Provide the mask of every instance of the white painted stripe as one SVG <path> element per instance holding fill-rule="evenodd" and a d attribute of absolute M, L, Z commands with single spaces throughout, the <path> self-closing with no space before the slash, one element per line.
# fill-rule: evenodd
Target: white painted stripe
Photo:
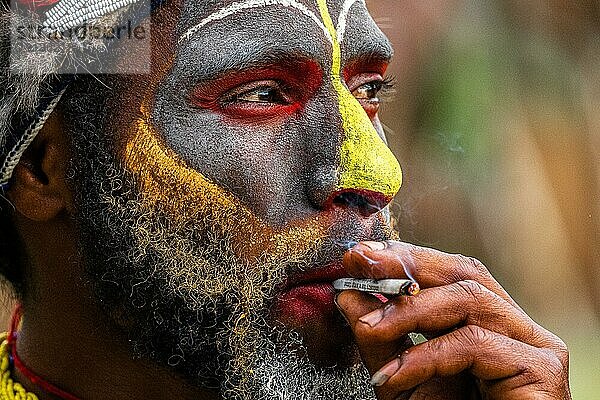
<path fill-rule="evenodd" d="M 281 6 L 297 10 L 315 22 L 322 30 L 329 41 L 333 44 L 333 39 L 325 26 L 317 16 L 304 5 L 294 0 L 249 0 L 241 2 L 236 2 L 215 12 L 204 19 L 201 22 L 187 30 L 179 39 L 179 43 L 189 39 L 209 23 L 220 20 L 239 13 L 249 9 L 259 8 L 271 6 Z"/>
<path fill-rule="evenodd" d="M 336 30 L 337 32 L 337 39 L 340 44 L 343 42 L 344 37 L 347 23 L 347 19 L 352 6 L 358 2 L 365 4 L 365 0 L 346 0 L 344 3 L 338 19 L 338 22 Z"/>

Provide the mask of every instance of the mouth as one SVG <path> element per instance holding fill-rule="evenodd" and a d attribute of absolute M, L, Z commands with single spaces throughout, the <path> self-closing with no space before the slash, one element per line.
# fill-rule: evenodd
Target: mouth
<path fill-rule="evenodd" d="M 348 277 L 348 274 L 340 261 L 331 263 L 324 267 L 316 268 L 293 274 L 287 279 L 283 286 L 282 292 L 288 291 L 294 287 L 325 283 L 332 284 L 333 281 L 344 277 Z"/>
<path fill-rule="evenodd" d="M 349 367 L 357 362 L 358 357 L 347 349 L 352 348 L 353 339 L 343 316 L 335 305 L 336 291 L 333 287 L 333 281 L 349 275 L 342 265 L 341 261 L 291 275 L 282 287 L 272 309 L 272 317 L 278 322 L 298 333 L 302 339 L 302 343 L 310 359 L 318 365 L 344 367 Z"/>
<path fill-rule="evenodd" d="M 320 326 L 325 333 L 346 323 L 335 304 L 336 292 L 333 286 L 335 280 L 350 277 L 342 264 L 343 256 L 347 250 L 361 241 L 368 240 L 381 240 L 386 239 L 389 233 L 383 229 L 383 222 L 375 219 L 366 221 L 353 214 L 337 208 L 342 214 L 336 216 L 338 222 L 332 230 L 328 239 L 323 244 L 316 261 L 313 266 L 301 271 L 290 271 L 285 281 L 275 289 L 276 294 L 271 309 L 271 317 L 289 327 L 297 328 L 302 327 L 306 328 Z"/>
<path fill-rule="evenodd" d="M 275 312 L 278 319 L 287 322 L 305 323 L 316 318 L 329 318 L 336 313 L 336 307 L 334 303 L 336 292 L 333 286 L 333 281 L 348 276 L 340 261 L 329 264 L 324 267 L 316 268 L 291 275 L 282 286 L 275 303 Z"/>

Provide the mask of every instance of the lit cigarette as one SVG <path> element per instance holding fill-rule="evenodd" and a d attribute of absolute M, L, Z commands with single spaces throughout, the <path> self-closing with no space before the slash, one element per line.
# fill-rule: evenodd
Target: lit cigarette
<path fill-rule="evenodd" d="M 417 282 L 412 280 L 400 279 L 385 279 L 381 280 L 365 279 L 344 278 L 333 281 L 333 285 L 336 290 L 356 290 L 364 292 L 369 292 L 383 294 L 413 296 L 420 292 L 420 288 Z"/>

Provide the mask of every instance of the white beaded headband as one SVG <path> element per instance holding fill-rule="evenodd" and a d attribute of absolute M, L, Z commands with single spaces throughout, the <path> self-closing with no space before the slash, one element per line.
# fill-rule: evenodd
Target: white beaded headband
<path fill-rule="evenodd" d="M 17 142 L 7 154 L 7 156 L 0 168 L 0 188 L 3 189 L 7 186 L 9 181 L 16 166 L 24 153 L 40 131 L 56 107 L 60 99 L 66 90 L 64 87 L 50 102 L 40 115 L 26 130 Z"/>
<path fill-rule="evenodd" d="M 46 20 L 44 22 L 43 26 L 48 29 L 63 31 L 80 26 L 86 22 L 92 20 L 99 18 L 126 6 L 136 2 L 139 0 L 89 0 L 85 1 L 79 0 L 62 0 L 57 4 L 45 13 Z"/>

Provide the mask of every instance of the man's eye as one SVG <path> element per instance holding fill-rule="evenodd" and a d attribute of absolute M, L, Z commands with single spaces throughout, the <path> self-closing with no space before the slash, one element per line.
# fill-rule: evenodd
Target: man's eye
<path fill-rule="evenodd" d="M 383 81 L 373 81 L 375 82 L 370 82 L 363 85 L 354 90 L 352 94 L 359 100 L 365 100 L 371 102 L 379 102 L 378 94 L 382 90 L 383 86 Z"/>
<path fill-rule="evenodd" d="M 377 105 L 382 102 L 382 96 L 385 98 L 386 95 L 393 93 L 394 83 L 395 78 L 391 77 L 387 77 L 382 80 L 374 80 L 366 83 L 362 85 L 355 89 L 352 93 L 357 100 L 361 101 L 366 102 Z"/>
<path fill-rule="evenodd" d="M 284 101 L 283 97 L 278 89 L 273 88 L 269 87 L 263 87 L 252 91 L 241 94 L 236 96 L 236 100 L 241 101 L 253 102 L 262 103 L 280 103 Z"/>
<path fill-rule="evenodd" d="M 302 98 L 298 96 L 302 93 L 302 89 L 283 80 L 271 79 L 246 82 L 220 95 L 217 101 L 218 110 L 230 116 L 237 118 L 277 117 L 290 114 L 296 111 L 301 106 Z"/>
<path fill-rule="evenodd" d="M 257 88 L 253 89 L 234 95 L 230 101 L 237 102 L 257 103 L 266 104 L 288 104 L 288 103 L 280 87 L 276 86 L 262 86 Z"/>

